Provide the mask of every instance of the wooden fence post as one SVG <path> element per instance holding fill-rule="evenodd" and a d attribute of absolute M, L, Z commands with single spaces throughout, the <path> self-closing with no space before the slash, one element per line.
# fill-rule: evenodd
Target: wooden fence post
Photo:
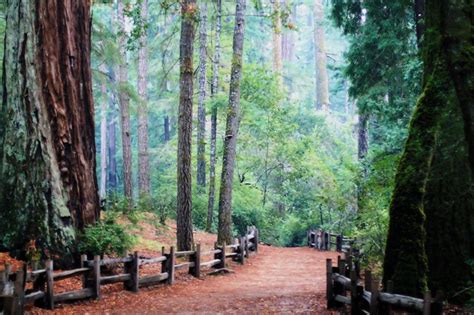
<path fill-rule="evenodd" d="M 327 306 L 328 309 L 332 307 L 334 303 L 333 287 L 332 274 L 332 259 L 326 259 L 326 270 L 327 268 L 326 276 L 327 288 L 326 286 Z"/>
<path fill-rule="evenodd" d="M 197 244 L 195 247 L 195 252 L 194 254 L 190 256 L 192 262 L 194 262 L 194 267 L 190 268 L 190 272 L 194 277 L 199 278 L 200 276 L 200 271 L 201 251 L 201 244 Z"/>
<path fill-rule="evenodd" d="M 82 254 L 80 259 L 80 267 L 83 268 L 87 267 L 87 256 L 86 254 Z M 84 273 L 82 277 L 82 288 L 86 288 L 87 286 L 87 278 L 88 274 L 86 273 Z"/>
<path fill-rule="evenodd" d="M 370 315 L 378 315 L 379 313 L 379 288 L 380 284 L 378 280 L 373 280 L 371 287 L 372 287 L 371 295 L 370 308 Z"/>
<path fill-rule="evenodd" d="M 256 227 L 254 233 L 255 253 L 258 253 L 259 239 L 259 231 Z"/>
<path fill-rule="evenodd" d="M 175 272 L 175 250 L 174 246 L 171 246 L 170 248 L 170 252 L 167 256 L 167 268 L 168 276 L 167 283 L 171 285 L 174 284 Z"/>
<path fill-rule="evenodd" d="M 340 256 L 338 256 L 338 264 L 339 274 L 344 276 L 345 274 L 346 261 L 343 259 L 339 259 Z"/>
<path fill-rule="evenodd" d="M 139 291 L 139 258 L 138 253 L 139 252 L 135 251 L 132 257 L 131 267 L 130 272 L 131 278 L 130 283 L 129 290 L 135 293 Z"/>
<path fill-rule="evenodd" d="M 342 243 L 343 235 L 341 234 L 336 236 L 336 251 L 341 252 L 342 252 Z"/>
<path fill-rule="evenodd" d="M 223 242 L 221 251 L 221 255 L 220 256 L 221 262 L 218 266 L 220 267 L 218 268 L 226 268 L 226 244 L 227 243 Z"/>
<path fill-rule="evenodd" d="M 365 273 L 364 285 L 366 290 L 367 291 L 372 292 L 372 275 L 371 270 L 367 270 L 366 268 Z"/>
<path fill-rule="evenodd" d="M 240 238 L 240 243 L 239 247 L 240 251 L 240 261 L 243 266 L 245 263 L 245 249 L 246 251 L 245 242 L 245 238 L 243 237 Z"/>
<path fill-rule="evenodd" d="M 422 313 L 424 315 L 430 315 L 431 313 L 431 304 L 432 302 L 431 295 L 430 291 L 426 291 L 424 294 L 423 310 Z"/>
<path fill-rule="evenodd" d="M 360 314 L 359 303 L 359 299 L 357 287 L 357 276 L 356 271 L 351 269 L 350 273 L 351 285 L 351 313 L 352 315 L 356 315 Z"/>
<path fill-rule="evenodd" d="M 310 247 L 311 247 L 310 241 L 311 229 L 310 229 L 308 230 L 307 231 L 307 246 Z"/>
<path fill-rule="evenodd" d="M 92 288 L 94 292 L 94 295 L 96 299 L 100 299 L 101 295 L 100 290 L 100 280 L 101 276 L 100 265 L 100 257 L 99 255 L 95 255 L 93 259 L 93 273 L 92 284 Z"/>
<path fill-rule="evenodd" d="M 166 272 L 167 266 L 167 260 L 164 260 L 161 264 L 161 271 L 162 273 Z M 166 257 L 165 248 L 165 246 L 162 246 L 161 253 L 161 255 Z"/>
<path fill-rule="evenodd" d="M 55 309 L 54 308 L 54 289 L 53 268 L 53 261 L 49 259 L 46 263 L 46 271 L 47 281 L 46 300 L 47 308 L 51 310 Z"/>
<path fill-rule="evenodd" d="M 330 250 L 330 236 L 328 232 L 325 232 L 325 249 L 326 251 Z"/>

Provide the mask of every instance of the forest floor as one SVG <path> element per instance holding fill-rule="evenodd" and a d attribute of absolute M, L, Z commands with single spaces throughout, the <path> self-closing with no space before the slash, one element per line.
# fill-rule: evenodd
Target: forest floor
<path fill-rule="evenodd" d="M 126 291 L 122 291 L 120 286 L 112 285 L 103 288 L 101 300 L 94 300 L 60 305 L 53 311 L 36 308 L 28 310 L 32 314 L 43 314 L 47 313 L 64 314 L 217 314 L 286 314 L 290 313 L 305 314 L 338 314 L 338 312 L 326 310 L 325 291 L 325 258 L 331 258 L 336 259 L 338 253 L 328 252 L 321 252 L 308 248 L 283 248 L 261 245 L 258 255 L 252 254 L 244 266 L 230 261 L 229 266 L 234 272 L 228 274 L 212 276 L 204 275 L 200 280 L 183 273 L 178 273 L 176 280 L 176 284 L 171 286 L 162 285 L 140 289 L 139 293 L 133 293 Z"/>

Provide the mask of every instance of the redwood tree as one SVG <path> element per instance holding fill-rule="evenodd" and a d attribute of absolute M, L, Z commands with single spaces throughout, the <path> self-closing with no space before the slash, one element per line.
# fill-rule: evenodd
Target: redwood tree
<path fill-rule="evenodd" d="M 323 27 L 324 19 L 324 6 L 322 0 L 314 0 L 314 9 L 313 13 L 314 21 L 314 43 L 315 65 L 315 79 L 316 109 L 321 110 L 329 110 L 329 92 L 327 68 L 327 60 L 325 44 L 324 25 Z"/>
<path fill-rule="evenodd" d="M 233 41 L 233 51 L 231 73 L 229 96 L 229 102 L 227 112 L 226 130 L 225 134 L 223 160 L 220 191 L 219 208 L 218 243 L 224 242 L 228 244 L 232 243 L 232 200 L 233 178 L 236 154 L 237 138 L 239 126 L 240 104 L 240 84 L 242 73 L 242 60 L 244 36 L 244 17 L 246 0 L 236 0 L 236 6 L 235 23 Z"/>
<path fill-rule="evenodd" d="M 193 45 L 195 34 L 195 21 L 197 8 L 195 0 L 184 0 L 181 4 L 180 66 L 180 87 L 178 141 L 177 172 L 177 242 L 178 250 L 191 250 L 193 243 L 192 208 L 192 191 L 191 158 L 192 122 L 193 92 Z"/>
<path fill-rule="evenodd" d="M 45 1 L 7 0 L 6 5 L 7 27 L 5 41 L 3 96 L 0 118 L 0 244 L 8 248 L 24 249 L 26 242 L 34 240 L 38 246 L 51 252 L 66 254 L 71 252 L 76 230 L 95 222 L 99 215 L 99 199 L 97 191 L 94 130 L 94 110 L 92 92 L 90 59 L 91 41 L 91 28 L 90 1 L 56 0 Z"/>

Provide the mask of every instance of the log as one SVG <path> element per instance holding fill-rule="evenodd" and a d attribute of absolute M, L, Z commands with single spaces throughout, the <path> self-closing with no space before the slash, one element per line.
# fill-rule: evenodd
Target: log
<path fill-rule="evenodd" d="M 336 295 L 334 299 L 335 301 L 346 304 L 350 305 L 351 303 L 351 298 L 349 297 L 340 295 Z"/>
<path fill-rule="evenodd" d="M 163 282 L 163 281 L 168 279 L 168 274 L 166 271 L 165 273 L 161 273 L 157 275 L 155 275 L 145 276 L 139 279 L 139 285 L 142 286 L 157 284 Z"/>
<path fill-rule="evenodd" d="M 89 288 L 79 290 L 70 292 L 61 293 L 59 294 L 54 296 L 54 302 L 56 303 L 60 302 L 76 300 L 88 298 L 96 296 L 95 295 L 95 293 L 93 289 Z"/>
<path fill-rule="evenodd" d="M 129 257 L 118 258 L 102 259 L 100 262 L 100 266 L 116 264 L 123 263 L 129 263 L 132 261 L 132 257 L 131 256 L 127 256 Z M 89 266 L 93 266 L 95 262 L 91 261 L 87 261 L 87 265 Z"/>
<path fill-rule="evenodd" d="M 238 253 L 237 252 L 234 252 L 226 254 L 226 257 L 233 257 L 238 255 Z"/>
<path fill-rule="evenodd" d="M 143 265 L 152 264 L 158 263 L 166 261 L 166 257 L 165 256 L 161 256 L 159 257 L 158 257 L 142 259 L 139 260 L 139 265 Z"/>
<path fill-rule="evenodd" d="M 179 258 L 180 257 L 184 257 L 189 256 L 195 254 L 195 251 L 178 251 L 175 253 L 175 257 Z"/>
<path fill-rule="evenodd" d="M 411 297 L 395 294 L 388 293 L 384 292 L 380 292 L 379 296 L 379 300 L 384 303 L 394 306 L 419 311 L 419 312 L 423 311 L 423 308 L 424 302 L 422 299 Z"/>
<path fill-rule="evenodd" d="M 226 248 L 229 249 L 234 249 L 238 248 L 239 245 L 237 244 L 233 244 L 231 245 L 227 245 Z"/>
<path fill-rule="evenodd" d="M 334 274 L 332 275 L 333 281 L 340 283 L 343 286 L 345 290 L 351 290 L 351 279 L 348 278 L 342 275 L 338 274 Z"/>
<path fill-rule="evenodd" d="M 201 268 L 204 267 L 212 267 L 216 265 L 221 263 L 221 260 L 219 259 L 215 259 L 210 261 L 208 261 L 200 264 Z"/>
<path fill-rule="evenodd" d="M 30 293 L 26 295 L 25 296 L 24 298 L 25 302 L 23 303 L 27 304 L 31 303 L 39 299 L 43 299 L 45 296 L 45 292 L 41 291 L 37 291 Z"/>
<path fill-rule="evenodd" d="M 81 275 L 91 270 L 89 267 L 84 267 L 86 268 L 80 268 L 64 271 L 58 273 L 54 273 L 53 275 L 53 279 L 56 280 L 61 280 L 79 275 Z"/>
<path fill-rule="evenodd" d="M 124 274 L 120 274 L 108 276 L 104 276 L 100 278 L 100 283 L 101 285 L 106 284 L 110 284 L 120 282 L 130 281 L 131 280 L 131 276 L 130 273 L 122 273 Z"/>
<path fill-rule="evenodd" d="M 176 264 L 174 267 L 175 270 L 178 270 L 183 269 L 187 267 L 194 267 L 194 262 L 182 262 L 184 263 Z"/>
<path fill-rule="evenodd" d="M 202 252 L 201 255 L 201 256 L 205 256 L 213 254 L 213 255 L 221 253 L 221 250 L 219 249 L 213 249 L 215 250 L 211 250 L 206 252 Z"/>

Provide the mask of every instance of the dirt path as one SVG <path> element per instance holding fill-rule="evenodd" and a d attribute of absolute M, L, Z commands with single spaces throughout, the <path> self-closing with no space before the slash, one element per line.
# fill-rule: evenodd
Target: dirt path
<path fill-rule="evenodd" d="M 158 286 L 141 289 L 139 293 L 135 294 L 125 291 L 103 289 L 104 293 L 100 301 L 86 301 L 71 305 L 61 305 L 53 312 L 59 314 L 224 314 L 286 314 L 290 313 L 303 314 L 337 314 L 325 310 L 325 258 L 336 258 L 338 254 L 327 252 L 321 252 L 308 248 L 282 248 L 261 246 L 259 254 L 250 258 L 244 266 L 232 263 L 231 268 L 236 272 L 226 275 L 206 276 L 202 279 L 195 279 L 186 275 L 180 275 L 174 286 Z M 30 311 L 35 314 L 46 313 L 44 310 L 34 309 Z"/>

